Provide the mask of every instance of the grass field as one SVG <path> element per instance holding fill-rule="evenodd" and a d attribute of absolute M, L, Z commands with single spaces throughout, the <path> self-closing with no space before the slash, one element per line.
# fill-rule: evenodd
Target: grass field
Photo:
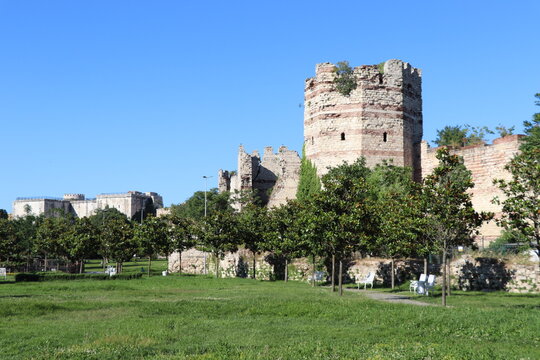
<path fill-rule="evenodd" d="M 366 298 L 359 292 L 348 291 L 341 298 L 325 288 L 294 282 L 270 282 L 245 279 L 214 279 L 207 276 L 157 276 L 135 280 L 96 281 L 90 280 L 0 284 L 0 359 L 281 359 L 540 359 L 540 295 L 513 295 L 502 293 L 459 293 L 449 298 L 450 308 L 417 306 L 377 302 Z M 139 268 L 147 265 L 137 264 L 132 270 Z M 439 302 L 438 297 L 426 301 Z"/>

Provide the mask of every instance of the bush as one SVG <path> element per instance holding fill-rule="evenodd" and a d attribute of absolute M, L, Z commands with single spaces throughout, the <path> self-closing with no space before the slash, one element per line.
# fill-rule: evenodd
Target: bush
<path fill-rule="evenodd" d="M 119 274 L 112 276 L 107 275 L 109 274 L 75 274 L 56 272 L 48 272 L 46 273 L 19 273 L 15 275 L 15 281 L 18 282 L 41 281 L 68 280 L 124 280 L 137 279 L 142 277 L 143 273 Z"/>
<path fill-rule="evenodd" d="M 516 254 L 527 250 L 531 247 L 528 244 L 528 239 L 524 235 L 517 231 L 513 230 L 504 230 L 501 234 L 501 236 L 491 243 L 488 248 L 491 251 L 502 255 L 515 253 Z"/>

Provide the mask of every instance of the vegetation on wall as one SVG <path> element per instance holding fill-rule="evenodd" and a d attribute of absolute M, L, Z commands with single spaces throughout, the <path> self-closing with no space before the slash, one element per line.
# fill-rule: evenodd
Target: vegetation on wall
<path fill-rule="evenodd" d="M 349 96 L 352 91 L 357 88 L 357 80 L 354 74 L 354 69 L 349 65 L 348 61 L 341 61 L 336 64 L 335 69 L 336 76 L 334 82 L 335 87 L 338 92 L 345 96 Z"/>

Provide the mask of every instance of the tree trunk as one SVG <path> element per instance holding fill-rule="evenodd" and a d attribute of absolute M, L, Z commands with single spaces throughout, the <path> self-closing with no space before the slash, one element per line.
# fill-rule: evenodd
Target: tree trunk
<path fill-rule="evenodd" d="M 447 261 L 447 293 L 449 297 L 451 294 L 451 278 L 450 265 L 450 261 Z"/>
<path fill-rule="evenodd" d="M 332 263 L 331 276 L 332 292 L 334 292 L 336 291 L 335 284 L 335 254 L 332 254 Z"/>
<path fill-rule="evenodd" d="M 428 272 L 428 259 L 426 256 L 424 259 L 424 274 L 426 274 L 427 276 Z"/>
<path fill-rule="evenodd" d="M 343 263 L 341 259 L 340 258 L 339 265 L 339 277 L 338 281 L 339 291 L 339 296 L 342 296 L 343 292 L 342 283 L 342 267 Z"/>
<path fill-rule="evenodd" d="M 313 255 L 312 258 L 312 285 L 314 288 L 315 284 L 315 255 Z"/>
<path fill-rule="evenodd" d="M 252 252 L 253 256 L 253 266 L 252 275 L 252 279 L 256 279 L 256 253 L 254 252 Z"/>
<path fill-rule="evenodd" d="M 447 280 L 446 273 L 446 243 L 444 243 L 443 252 L 443 261 L 442 268 L 443 266 L 442 282 L 442 305 L 445 306 L 446 306 L 446 278 Z"/>
<path fill-rule="evenodd" d="M 219 278 L 219 256 L 217 255 L 215 256 L 216 266 L 215 264 L 216 268 L 215 267 L 216 274 L 216 278 Z"/>
<path fill-rule="evenodd" d="M 47 271 L 48 263 L 47 255 L 45 255 L 44 264 L 44 271 Z"/>
<path fill-rule="evenodd" d="M 149 278 L 151 275 L 151 256 L 149 256 L 148 259 L 148 273 L 147 271 Z"/>
<path fill-rule="evenodd" d="M 180 250 L 179 253 L 179 274 L 182 274 L 182 255 L 181 257 L 182 252 Z"/>
<path fill-rule="evenodd" d="M 287 282 L 288 282 L 288 260 L 289 259 L 285 258 L 285 270 L 284 281 Z"/>
<path fill-rule="evenodd" d="M 391 289 L 394 289 L 395 287 L 395 263 L 394 258 L 391 258 Z"/>
<path fill-rule="evenodd" d="M 81 259 L 79 265 L 79 273 L 82 274 L 84 269 L 84 261 L 85 260 Z"/>

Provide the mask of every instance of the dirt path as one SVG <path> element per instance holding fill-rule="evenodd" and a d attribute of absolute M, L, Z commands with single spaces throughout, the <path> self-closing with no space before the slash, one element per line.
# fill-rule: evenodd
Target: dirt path
<path fill-rule="evenodd" d="M 372 299 L 386 302 L 395 303 L 407 304 L 419 306 L 437 306 L 436 304 L 426 303 L 420 301 L 414 300 L 407 296 L 374 291 L 370 290 L 365 290 L 347 289 L 345 290 L 360 293 L 369 298 Z"/>

